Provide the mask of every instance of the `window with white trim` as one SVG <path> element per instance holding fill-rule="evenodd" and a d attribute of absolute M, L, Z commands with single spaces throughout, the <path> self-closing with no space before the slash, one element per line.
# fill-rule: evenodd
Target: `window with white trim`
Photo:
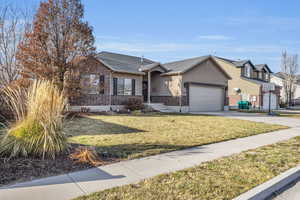
<path fill-rule="evenodd" d="M 135 79 L 121 78 L 114 78 L 114 87 L 113 92 L 114 90 L 114 95 L 135 95 Z"/>
<path fill-rule="evenodd" d="M 269 74 L 267 72 L 263 75 L 265 76 L 264 79 L 266 81 L 270 80 L 269 79 Z"/>
<path fill-rule="evenodd" d="M 245 70 L 244 71 L 245 73 L 244 74 L 245 76 L 250 78 L 251 76 L 251 66 L 248 64 L 245 65 Z"/>

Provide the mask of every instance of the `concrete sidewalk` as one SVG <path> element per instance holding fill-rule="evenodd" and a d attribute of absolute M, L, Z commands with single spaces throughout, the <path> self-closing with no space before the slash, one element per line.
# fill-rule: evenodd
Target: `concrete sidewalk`
<path fill-rule="evenodd" d="M 296 124 L 292 123 L 294 128 L 242 138 L 227 141 L 208 145 L 201 146 L 184 150 L 171 152 L 149 157 L 121 162 L 113 164 L 58 176 L 51 177 L 18 184 L 7 187 L 0 188 L 0 200 L 67 200 L 75 197 L 110 188 L 127 184 L 139 182 L 144 179 L 165 173 L 172 172 L 194 166 L 204 162 L 213 160 L 225 156 L 227 156 L 247 150 L 289 139 L 296 136 L 300 136 L 300 129 Z M 276 124 L 274 119 L 267 122 Z"/>
<path fill-rule="evenodd" d="M 190 112 L 193 114 L 209 115 L 226 117 L 236 119 L 247 120 L 251 121 L 260 122 L 271 124 L 275 124 L 287 126 L 296 128 L 296 127 L 300 128 L 300 119 L 284 117 L 274 116 L 270 116 L 266 114 L 254 113 L 247 113 L 232 111 L 224 111 L 222 112 Z"/>

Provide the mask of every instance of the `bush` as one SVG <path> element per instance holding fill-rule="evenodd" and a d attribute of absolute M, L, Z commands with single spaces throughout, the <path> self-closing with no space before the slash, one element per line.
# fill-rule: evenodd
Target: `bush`
<path fill-rule="evenodd" d="M 102 164 L 101 160 L 100 160 L 96 151 L 96 150 L 93 149 L 88 147 L 78 147 L 75 151 L 75 152 L 70 155 L 70 158 L 76 161 L 77 162 L 81 163 L 85 163 L 96 166 Z"/>
<path fill-rule="evenodd" d="M 30 87 L 26 89 L 19 87 L 9 87 L 4 90 L 7 98 L 7 103 L 9 107 L 13 112 L 16 122 L 11 125 L 0 139 L 0 155 L 10 156 L 8 157 L 27 156 L 31 155 L 33 156 L 50 157 L 54 159 L 56 155 L 67 149 L 67 139 L 63 131 L 63 112 L 66 104 L 66 100 L 63 95 L 55 85 L 53 82 L 47 81 L 34 81 Z"/>
<path fill-rule="evenodd" d="M 142 110 L 144 107 L 142 100 L 134 98 L 130 98 L 124 103 L 125 109 L 132 111 L 137 110 Z"/>

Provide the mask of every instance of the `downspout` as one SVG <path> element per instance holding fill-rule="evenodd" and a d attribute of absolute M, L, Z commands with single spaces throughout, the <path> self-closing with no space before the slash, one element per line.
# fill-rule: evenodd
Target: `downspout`
<path fill-rule="evenodd" d="M 148 73 L 148 92 L 147 90 L 148 94 L 148 97 L 147 102 L 148 100 L 148 105 L 152 104 L 151 103 L 151 70 L 149 70 Z"/>
<path fill-rule="evenodd" d="M 110 86 L 109 99 L 109 103 L 110 111 L 112 111 L 112 100 L 113 88 L 114 90 L 113 86 L 112 77 L 113 71 L 111 71 L 110 76 Z"/>
<path fill-rule="evenodd" d="M 181 114 L 182 110 L 182 78 L 181 76 L 179 87 L 180 85 L 180 92 L 179 99 L 180 109 L 179 111 Z M 178 73 L 178 77 L 180 74 L 181 73 Z"/>

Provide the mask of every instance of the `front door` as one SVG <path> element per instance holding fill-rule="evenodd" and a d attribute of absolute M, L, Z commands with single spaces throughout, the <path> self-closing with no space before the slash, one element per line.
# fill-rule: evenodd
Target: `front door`
<path fill-rule="evenodd" d="M 143 94 L 144 102 L 147 102 L 148 94 L 148 82 L 147 81 L 143 81 Z"/>

